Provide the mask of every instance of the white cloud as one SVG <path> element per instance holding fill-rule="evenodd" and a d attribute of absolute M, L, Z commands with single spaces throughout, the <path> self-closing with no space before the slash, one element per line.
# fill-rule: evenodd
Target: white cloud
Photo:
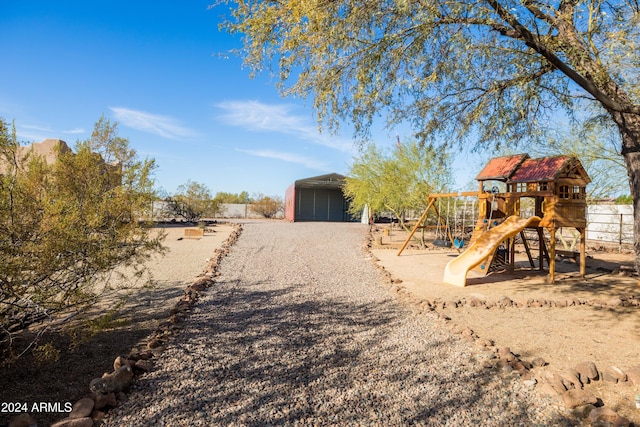
<path fill-rule="evenodd" d="M 74 128 L 74 129 L 63 131 L 63 133 L 68 134 L 81 134 L 85 132 L 86 131 L 82 128 Z"/>
<path fill-rule="evenodd" d="M 114 114 L 116 119 L 124 125 L 134 129 L 158 135 L 165 138 L 176 140 L 186 138 L 190 138 L 196 136 L 196 132 L 179 124 L 178 121 L 170 117 L 148 113 L 149 112 L 139 111 L 121 107 L 109 107 Z"/>
<path fill-rule="evenodd" d="M 305 140 L 340 151 L 347 152 L 351 150 L 353 143 L 349 140 L 320 133 L 316 124 L 307 118 L 292 113 L 292 107 L 288 105 L 265 104 L 258 101 L 227 101 L 215 105 L 225 112 L 219 117 L 229 125 L 244 127 L 252 131 L 260 131 L 277 132 L 292 135 Z"/>
<path fill-rule="evenodd" d="M 314 170 L 323 171 L 327 171 L 329 168 L 327 164 L 312 158 L 291 153 L 280 152 L 268 150 L 254 150 L 236 149 L 236 151 L 254 156 L 275 159 L 287 162 L 299 164 Z"/>
<path fill-rule="evenodd" d="M 37 141 L 41 141 L 48 138 L 56 138 L 58 133 L 50 128 L 36 125 L 24 125 L 16 124 L 16 133 L 19 140 L 30 142 Z"/>
<path fill-rule="evenodd" d="M 51 133 L 55 132 L 50 128 L 44 127 L 43 126 L 31 125 L 22 125 L 21 128 L 31 131 L 38 131 Z"/>

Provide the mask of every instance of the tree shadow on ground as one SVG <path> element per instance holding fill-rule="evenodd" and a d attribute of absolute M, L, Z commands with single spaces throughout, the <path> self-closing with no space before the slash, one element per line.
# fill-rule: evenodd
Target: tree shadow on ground
<path fill-rule="evenodd" d="M 50 342 L 59 352 L 59 359 L 41 362 L 35 358 L 31 351 L 26 352 L 18 361 L 8 366 L 0 367 L 0 402 L 25 402 L 30 409 L 34 403 L 47 402 L 73 403 L 89 392 L 89 384 L 92 379 L 99 377 L 105 372 L 112 372 L 115 357 L 128 355 L 131 349 L 154 331 L 160 321 L 167 317 L 172 301 L 183 294 L 184 283 L 176 283 L 172 285 L 168 284 L 161 289 L 153 288 L 141 290 L 131 295 L 120 309 L 113 313 L 113 324 L 106 323 L 92 331 L 87 321 L 105 314 L 106 310 L 97 308 L 83 315 L 83 320 L 78 320 L 60 329 L 45 332 L 37 341 L 39 346 Z M 39 423 L 44 426 L 65 417 L 67 413 L 32 413 Z M 18 337 L 17 348 L 23 348 L 35 338 L 35 333 L 25 332 Z M 0 413 L 0 425 L 4 424 L 17 414 Z"/>
<path fill-rule="evenodd" d="M 470 420 L 479 425 L 506 425 L 527 419 L 527 402 L 514 404 L 512 395 L 496 402 L 485 396 L 485 387 L 501 386 L 503 380 L 497 373 L 484 369 L 472 361 L 451 353 L 454 337 L 422 324 L 414 332 L 406 327 L 406 322 L 430 322 L 425 318 L 414 318 L 387 299 L 356 303 L 352 299 L 318 291 L 312 294 L 303 293 L 309 287 L 303 284 L 268 290 L 268 284 L 230 282 L 218 282 L 199 305 L 179 339 L 165 355 L 180 362 L 169 369 L 156 371 L 140 381 L 143 390 L 164 388 L 169 391 L 167 398 L 153 404 L 155 415 L 138 425 L 152 425 L 161 420 L 165 423 L 193 420 L 203 421 L 207 425 L 240 425 L 249 426 L 306 424 L 333 425 L 465 425 Z M 117 410 L 135 417 L 135 402 L 145 399 L 140 395 Z M 486 422 L 487 407 L 496 421 Z M 568 420 L 557 419 L 557 425 L 572 425 Z M 462 410 L 467 418 L 459 418 Z"/>

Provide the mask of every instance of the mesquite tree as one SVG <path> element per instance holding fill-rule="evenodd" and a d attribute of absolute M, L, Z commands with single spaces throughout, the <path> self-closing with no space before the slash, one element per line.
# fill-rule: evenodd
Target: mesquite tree
<path fill-rule="evenodd" d="M 640 268 L 640 69 L 640 4 L 635 0 L 437 0 L 337 0 L 289 0 L 277 1 L 222 0 L 218 3 L 231 4 L 230 15 L 221 26 L 229 32 L 244 34 L 241 52 L 247 65 L 256 70 L 275 65 L 283 93 L 301 96 L 311 96 L 320 121 L 333 130 L 342 119 L 355 123 L 357 133 L 365 134 L 376 115 L 386 114 L 390 124 L 410 120 L 421 137 L 428 141 L 452 141 L 490 148 L 511 143 L 544 138 L 546 128 L 560 111 L 570 116 L 580 115 L 590 104 L 617 127 L 635 209 L 635 234 L 636 268 Z"/>

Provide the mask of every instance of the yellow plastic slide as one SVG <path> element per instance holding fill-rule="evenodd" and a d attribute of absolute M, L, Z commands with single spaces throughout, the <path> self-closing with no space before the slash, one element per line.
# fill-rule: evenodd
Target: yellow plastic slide
<path fill-rule="evenodd" d="M 487 231 L 478 237 L 474 243 L 463 253 L 448 263 L 445 268 L 443 283 L 464 287 L 466 284 L 466 278 L 468 271 L 476 266 L 491 255 L 503 241 L 515 235 L 531 224 L 542 220 L 537 216 L 533 216 L 529 218 L 523 218 L 514 215 L 509 217 L 501 224 Z"/>

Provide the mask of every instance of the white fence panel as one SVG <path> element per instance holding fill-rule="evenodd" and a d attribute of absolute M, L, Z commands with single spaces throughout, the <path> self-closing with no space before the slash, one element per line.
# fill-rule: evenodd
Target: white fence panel
<path fill-rule="evenodd" d="M 619 244 L 628 243 L 633 243 L 633 205 L 589 205 L 587 208 L 587 225 L 586 238 L 590 240 L 599 240 L 605 242 L 614 242 Z"/>

